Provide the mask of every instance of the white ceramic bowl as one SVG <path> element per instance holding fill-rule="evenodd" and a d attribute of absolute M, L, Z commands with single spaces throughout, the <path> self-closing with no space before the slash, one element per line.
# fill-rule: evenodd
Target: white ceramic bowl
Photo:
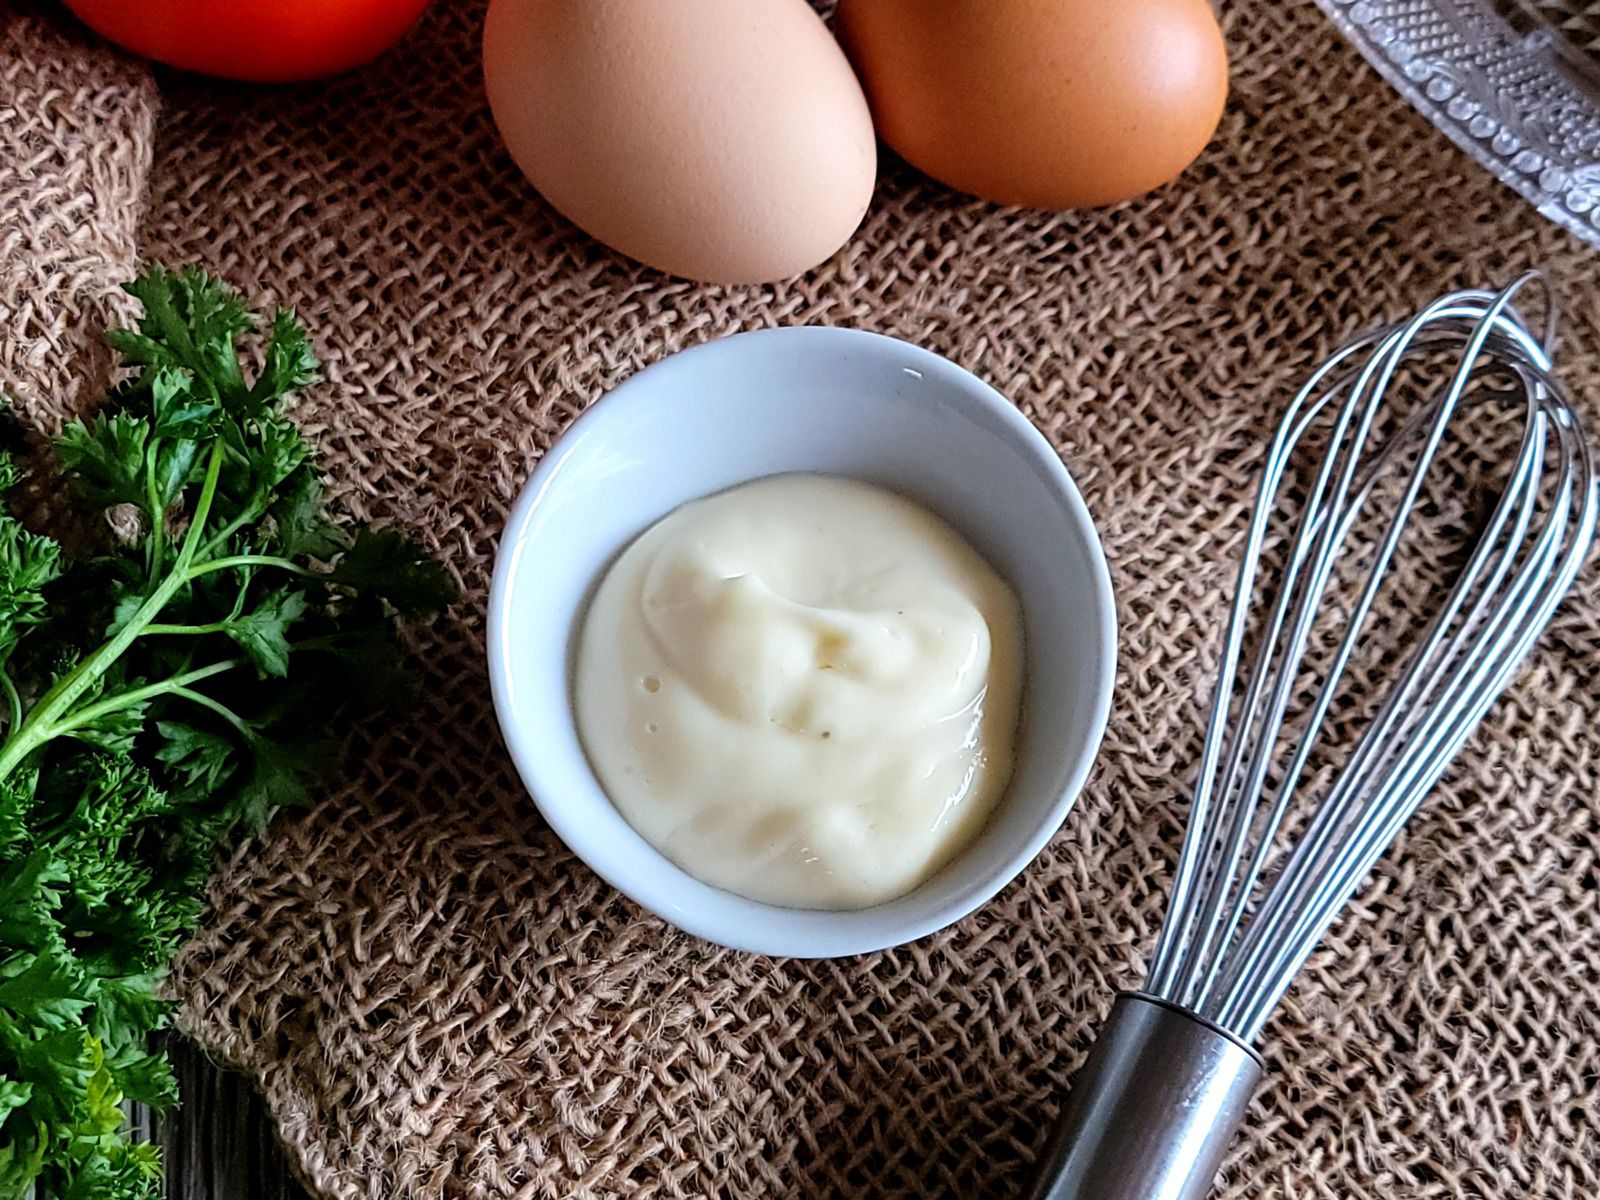
<path fill-rule="evenodd" d="M 1086 778 L 1107 721 L 1115 667 L 1116 619 L 1106 563 L 1085 504 L 1054 450 L 1017 409 L 979 379 L 937 355 L 882 335 L 802 326 L 737 335 L 672 355 L 624 382 L 580 418 L 541 461 L 512 512 L 497 556 L 488 615 L 488 649 L 495 708 L 518 771 L 551 828 L 600 876 L 650 911 L 700 937 L 731 947 L 774 955 L 820 957 L 869 952 L 918 938 L 969 914 L 1017 876 L 1058 829 Z M 604 795 L 579 741 L 570 696 L 572 652 L 588 597 L 606 567 L 632 539 L 680 504 L 752 479 L 790 471 L 829 472 L 888 486 L 942 515 L 980 550 L 1017 591 L 1024 615 L 1024 715 L 1013 780 L 985 830 L 958 858 L 918 890 L 884 905 L 848 912 L 785 909 L 752 901 L 701 883 L 668 860 L 635 832 Z"/>

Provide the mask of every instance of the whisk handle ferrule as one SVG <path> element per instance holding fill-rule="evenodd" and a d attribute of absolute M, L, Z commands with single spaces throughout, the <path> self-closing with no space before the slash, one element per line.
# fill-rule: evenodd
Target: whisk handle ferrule
<path fill-rule="evenodd" d="M 1189 1010 L 1144 993 L 1119 994 L 1108 1020 L 1071 1089 L 1052 1139 L 1040 1158 L 1038 1174 L 1026 1200 L 1204 1200 L 1264 1071 L 1260 1058 L 1246 1043 Z"/>

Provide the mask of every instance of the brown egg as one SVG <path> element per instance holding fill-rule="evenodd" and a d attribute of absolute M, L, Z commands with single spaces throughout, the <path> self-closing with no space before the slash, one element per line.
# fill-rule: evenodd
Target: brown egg
<path fill-rule="evenodd" d="M 766 282 L 799 274 L 832 255 L 859 225 L 874 189 L 877 147 L 864 94 L 838 44 L 806 0 L 491 0 L 484 32 L 485 79 L 492 112 L 513 159 L 550 203 L 593 236 L 625 254 L 673 274 L 720 283 Z"/>
<path fill-rule="evenodd" d="M 954 188 L 1002 203 L 1051 208 L 1103 205 L 1136 196 L 1172 179 L 1196 158 L 1215 132 L 1227 95 L 1227 56 L 1220 30 L 1207 0 L 840 0 L 837 19 L 840 36 L 862 75 L 880 137 L 913 165 Z"/>

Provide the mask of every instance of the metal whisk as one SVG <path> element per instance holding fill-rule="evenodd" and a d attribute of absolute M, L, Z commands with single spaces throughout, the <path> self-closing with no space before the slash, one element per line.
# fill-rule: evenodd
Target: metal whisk
<path fill-rule="evenodd" d="M 1576 413 L 1552 375 L 1555 303 L 1546 288 L 1542 334 L 1532 334 L 1515 300 L 1544 281 L 1534 273 L 1501 292 L 1463 291 L 1439 299 L 1403 323 L 1367 335 L 1339 352 L 1295 395 L 1271 443 L 1244 553 L 1187 827 L 1167 913 L 1143 992 L 1122 994 L 1074 1087 L 1030 1195 L 1035 1200 L 1202 1200 L 1263 1074 L 1253 1044 L 1304 961 L 1499 695 L 1573 581 L 1594 536 L 1597 506 L 1591 454 Z M 1520 424 L 1520 440 L 1498 499 L 1427 625 L 1399 664 L 1392 686 L 1352 748 L 1322 745 L 1334 702 L 1452 419 L 1483 405 Z M 1327 600 L 1338 564 L 1354 559 L 1354 599 Z M 1276 588 L 1257 586 L 1269 546 L 1283 552 Z M 1252 614 L 1265 614 L 1247 672 L 1239 670 Z M 1343 756 L 1338 772 L 1306 772 L 1314 754 Z M 1317 441 L 1310 480 L 1295 472 L 1302 446 Z M 1410 416 L 1390 412 L 1397 394 L 1424 396 Z"/>

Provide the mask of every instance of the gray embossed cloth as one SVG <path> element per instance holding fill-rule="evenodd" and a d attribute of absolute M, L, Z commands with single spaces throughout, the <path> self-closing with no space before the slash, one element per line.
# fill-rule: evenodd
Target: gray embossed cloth
<path fill-rule="evenodd" d="M 1454 286 L 1502 281 L 1539 262 L 1555 270 L 1568 301 L 1562 372 L 1600 428 L 1600 288 L 1594 255 L 1533 214 L 1410 111 L 1305 1 L 1227 5 L 1234 93 L 1216 144 L 1176 186 L 1108 211 L 1059 215 L 1000 209 L 959 197 L 890 162 L 867 222 L 843 252 L 805 279 L 769 287 L 719 288 L 672 281 L 606 253 L 540 203 L 500 149 L 480 91 L 477 3 L 439 0 L 404 46 L 370 68 L 327 83 L 283 89 L 240 87 L 155 72 L 100 45 L 53 8 L 0 8 L 0 383 L 47 423 L 95 395 L 107 367 L 97 333 L 120 306 L 113 287 L 144 261 L 201 262 L 260 298 L 295 304 L 315 333 L 329 376 L 299 410 L 334 471 L 337 504 L 428 538 L 460 576 L 468 599 L 419 641 L 427 700 L 357 745 L 349 781 L 311 814 L 285 817 L 219 869 L 206 922 L 175 974 L 185 1029 L 260 1083 L 301 1174 L 327 1197 L 1003 1196 L 1015 1189 L 1116 988 L 1137 983 L 1164 905 L 1235 552 L 1264 437 L 1283 398 L 1340 339 Z M 1011 395 L 1061 450 L 1098 518 L 1116 582 L 1123 632 L 1116 712 L 1093 780 L 1060 835 L 1012 887 L 958 927 L 898 950 L 839 962 L 776 961 L 717 949 L 675 932 L 599 883 L 543 826 L 510 771 L 491 716 L 482 651 L 484 595 L 495 539 L 520 482 L 571 417 L 626 375 L 672 350 L 746 328 L 801 323 L 852 325 L 899 335 L 950 356 Z M 1591 1197 L 1599 1193 L 1600 572 L 1590 571 L 1515 685 L 1293 990 L 1265 1040 L 1272 1075 L 1224 1172 L 1226 1197 Z"/>

